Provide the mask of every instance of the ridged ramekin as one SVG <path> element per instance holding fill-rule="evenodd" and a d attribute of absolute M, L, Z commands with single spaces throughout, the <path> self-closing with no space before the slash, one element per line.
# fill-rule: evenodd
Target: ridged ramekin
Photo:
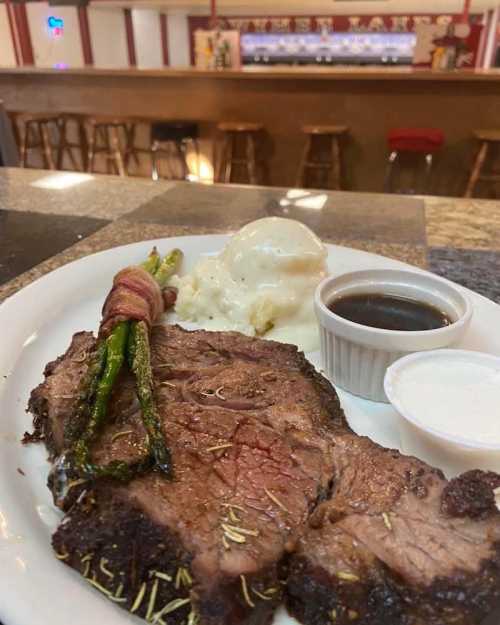
<path fill-rule="evenodd" d="M 336 385 L 354 394 L 373 401 L 388 402 L 384 389 L 384 378 L 387 368 L 398 359 L 410 353 L 446 347 L 457 343 L 465 333 L 472 316 L 472 304 L 461 290 L 448 281 L 428 273 L 422 273 L 400 270 L 365 270 L 328 277 L 321 282 L 315 293 L 315 310 L 320 330 L 320 345 L 323 370 L 328 378 Z M 450 325 L 434 330 L 409 332 L 379 329 L 354 323 L 335 314 L 328 309 L 328 304 L 338 297 L 364 293 L 373 293 L 405 297 L 435 306 L 447 314 L 454 321 Z"/>

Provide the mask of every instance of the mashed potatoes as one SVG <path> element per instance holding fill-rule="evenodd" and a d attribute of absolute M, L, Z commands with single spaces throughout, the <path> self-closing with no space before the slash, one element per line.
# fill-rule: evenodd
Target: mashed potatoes
<path fill-rule="evenodd" d="M 264 336 L 269 339 L 293 343 L 306 352 L 319 348 L 319 337 L 313 309 L 313 295 L 316 286 L 326 274 L 326 263 L 327 251 L 315 234 L 302 224 L 294 220 L 272 217 L 258 220 L 247 225 L 234 235 L 220 254 L 216 257 L 202 259 L 190 274 L 172 282 L 179 290 L 175 311 L 182 320 L 199 322 L 205 328 L 211 330 L 235 330 L 251 336 Z"/>

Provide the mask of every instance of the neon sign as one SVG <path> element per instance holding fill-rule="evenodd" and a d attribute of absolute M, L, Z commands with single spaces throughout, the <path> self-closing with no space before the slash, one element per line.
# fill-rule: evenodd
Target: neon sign
<path fill-rule="evenodd" d="M 64 20 L 61 18 L 50 16 L 47 20 L 48 27 L 50 36 L 54 38 L 58 38 L 62 36 L 64 31 Z"/>

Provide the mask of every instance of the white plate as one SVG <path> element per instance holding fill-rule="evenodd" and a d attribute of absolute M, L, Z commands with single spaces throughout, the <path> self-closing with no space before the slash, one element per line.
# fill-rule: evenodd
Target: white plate
<path fill-rule="evenodd" d="M 185 252 L 184 270 L 189 270 L 201 254 L 213 254 L 223 247 L 228 237 L 224 235 L 208 235 L 146 241 L 95 254 L 62 267 L 33 283 L 6 301 L 0 308 L 0 534 L 0 620 L 6 625 L 69 625 L 87 625 L 92 622 L 110 625 L 139 624 L 139 620 L 105 600 L 76 573 L 56 560 L 50 546 L 50 537 L 59 519 L 45 484 L 49 469 L 43 445 L 21 446 L 19 442 L 24 431 L 31 429 L 31 417 L 24 413 L 29 393 L 42 379 L 42 371 L 45 364 L 64 352 L 74 331 L 97 329 L 103 299 L 116 272 L 127 265 L 142 262 L 154 243 L 163 252 L 178 246 Z M 399 448 L 399 439 L 395 425 L 395 414 L 390 406 L 371 403 L 340 391 L 339 395 L 351 425 L 357 431 L 386 446 Z M 461 347 L 500 355 L 500 307 L 481 296 L 468 292 L 474 304 L 473 321 Z M 334 274 L 369 268 L 412 268 L 402 263 L 368 253 L 329 245 L 329 270 Z M 282 611 L 275 620 L 276 625 L 290 625 L 293 621 Z M 309 358 L 317 364 L 318 353 L 310 353 Z M 26 472 L 23 477 L 16 468 Z"/>

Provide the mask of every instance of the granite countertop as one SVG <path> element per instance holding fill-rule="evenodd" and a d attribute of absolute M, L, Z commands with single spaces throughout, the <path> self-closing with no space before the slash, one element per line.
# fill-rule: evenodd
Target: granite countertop
<path fill-rule="evenodd" d="M 153 182 L 149 180 L 95 175 L 0 168 L 0 302 L 44 274 L 66 263 L 94 252 L 135 241 L 176 235 L 229 232 L 256 218 L 273 215 L 299 219 L 313 229 L 323 240 L 384 255 L 431 270 L 475 290 L 500 304 L 500 202 L 489 201 L 339 192 L 307 191 L 232 185 L 207 185 L 179 182 Z"/>

